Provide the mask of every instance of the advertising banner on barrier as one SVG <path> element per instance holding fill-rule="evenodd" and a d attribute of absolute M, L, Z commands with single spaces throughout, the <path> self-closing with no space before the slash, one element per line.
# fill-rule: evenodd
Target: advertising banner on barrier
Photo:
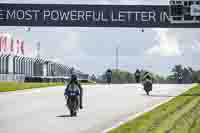
<path fill-rule="evenodd" d="M 15 39 L 11 34 L 7 33 L 0 33 L 0 54 L 6 55 L 6 54 L 23 56 L 24 54 L 24 41 L 19 39 Z"/>

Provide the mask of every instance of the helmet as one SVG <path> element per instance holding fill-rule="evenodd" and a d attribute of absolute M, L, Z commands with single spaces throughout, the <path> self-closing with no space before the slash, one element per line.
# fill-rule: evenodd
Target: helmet
<path fill-rule="evenodd" d="M 150 81 L 151 78 L 149 74 L 148 76 L 147 74 L 146 79 L 149 79 Z"/>
<path fill-rule="evenodd" d="M 107 72 L 112 72 L 111 69 L 108 69 Z"/>
<path fill-rule="evenodd" d="M 134 73 L 139 74 L 140 73 L 139 69 L 136 69 L 136 72 Z"/>
<path fill-rule="evenodd" d="M 71 80 L 73 81 L 77 81 L 77 76 L 74 74 L 71 75 Z"/>

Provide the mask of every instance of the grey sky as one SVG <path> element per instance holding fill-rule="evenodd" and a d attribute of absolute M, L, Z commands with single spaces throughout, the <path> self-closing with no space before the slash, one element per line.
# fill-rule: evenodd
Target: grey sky
<path fill-rule="evenodd" d="M 200 37 L 199 39 L 200 29 L 145 29 L 144 34 L 139 30 L 141 29 L 133 28 L 66 28 L 55 27 L 51 28 L 33 27 L 31 32 L 25 32 L 25 27 L 0 27 L 0 31 L 12 33 L 17 38 L 25 39 L 25 46 L 32 50 L 27 53 L 27 56 L 35 56 L 34 52 L 36 47 L 35 45 L 37 41 L 41 41 L 41 53 L 42 57 L 63 62 L 67 65 L 76 67 L 84 72 L 91 73 L 100 74 L 106 69 L 115 67 L 115 47 L 119 45 L 120 61 L 119 68 L 134 72 L 136 68 L 148 69 L 160 74 L 167 74 L 175 64 L 181 64 L 194 67 L 196 69 L 200 69 Z M 26 0 L 1 0 L 1 3 L 31 3 L 71 4 L 155 4 L 168 4 L 167 0 L 120 0 Z"/>

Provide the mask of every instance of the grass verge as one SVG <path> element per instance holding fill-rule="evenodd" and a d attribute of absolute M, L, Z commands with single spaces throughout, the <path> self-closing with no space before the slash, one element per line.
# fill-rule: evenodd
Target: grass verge
<path fill-rule="evenodd" d="M 199 85 L 192 88 L 186 92 L 181 95 L 176 97 L 168 102 L 156 108 L 149 112 L 147 112 L 133 120 L 130 121 L 124 124 L 119 127 L 108 132 L 109 133 L 200 133 L 200 85 Z"/>
<path fill-rule="evenodd" d="M 58 83 L 52 83 L 54 82 L 48 83 L 32 83 L 16 82 L 0 82 L 0 92 L 6 92 L 10 91 L 23 90 L 27 89 L 40 88 L 49 87 L 58 86 L 62 86 L 65 84 L 60 82 Z M 81 84 L 85 85 L 90 84 L 96 84 L 92 82 L 85 82 L 87 81 L 82 82 L 81 80 Z"/>
<path fill-rule="evenodd" d="M 29 89 L 36 88 L 40 88 L 54 86 L 61 86 L 65 84 L 63 83 L 31 83 L 15 82 L 0 82 L 0 92 L 14 91 L 19 90 Z"/>

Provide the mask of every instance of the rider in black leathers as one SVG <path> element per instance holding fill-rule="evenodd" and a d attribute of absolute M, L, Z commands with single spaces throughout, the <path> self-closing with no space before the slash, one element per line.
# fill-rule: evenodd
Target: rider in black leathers
<path fill-rule="evenodd" d="M 144 87 L 144 89 L 146 85 L 150 83 L 151 85 L 151 87 L 150 87 L 152 91 L 152 87 L 153 81 L 154 80 L 152 75 L 148 72 L 145 72 L 145 73 L 142 79 L 142 83 Z"/>
<path fill-rule="evenodd" d="M 154 80 L 152 75 L 148 72 L 145 72 L 142 79 L 143 83 L 147 81 L 151 81 L 149 82 L 153 83 L 153 79 Z"/>
<path fill-rule="evenodd" d="M 80 109 L 84 108 L 83 107 L 82 104 L 83 90 L 80 83 L 78 82 L 77 77 L 75 74 L 72 74 L 71 77 L 71 79 L 65 90 L 65 94 L 66 93 L 69 87 L 72 83 L 75 83 L 78 87 L 80 90 Z"/>
<path fill-rule="evenodd" d="M 109 68 L 106 72 L 106 77 L 108 85 L 109 84 L 112 82 L 112 70 L 110 69 Z"/>
<path fill-rule="evenodd" d="M 137 69 L 135 73 L 135 77 L 136 83 L 139 83 L 140 81 L 141 72 Z"/>

